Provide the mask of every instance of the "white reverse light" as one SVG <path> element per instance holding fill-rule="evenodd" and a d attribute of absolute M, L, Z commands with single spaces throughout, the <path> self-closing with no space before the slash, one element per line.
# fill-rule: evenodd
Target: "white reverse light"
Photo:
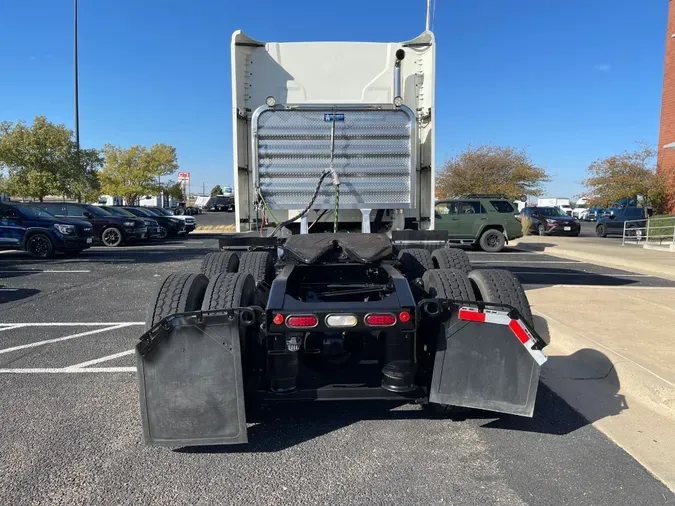
<path fill-rule="evenodd" d="M 269 108 L 274 107 L 276 103 L 276 101 L 275 97 L 271 96 L 268 96 L 266 99 L 266 103 Z"/>
<path fill-rule="evenodd" d="M 357 316 L 350 314 L 337 314 L 333 315 L 328 315 L 326 318 L 326 326 L 331 327 L 352 327 L 356 326 L 357 322 Z"/>

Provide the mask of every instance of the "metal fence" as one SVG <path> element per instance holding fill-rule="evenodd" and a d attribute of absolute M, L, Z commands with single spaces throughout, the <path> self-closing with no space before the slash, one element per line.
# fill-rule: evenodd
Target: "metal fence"
<path fill-rule="evenodd" d="M 659 217 L 646 219 L 632 220 L 628 220 L 624 222 L 622 244 L 636 244 L 640 245 L 649 244 L 664 246 L 675 245 L 675 217 Z"/>

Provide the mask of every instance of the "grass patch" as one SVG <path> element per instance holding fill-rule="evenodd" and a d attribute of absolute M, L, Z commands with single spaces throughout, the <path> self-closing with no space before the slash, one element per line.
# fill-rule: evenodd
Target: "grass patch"
<path fill-rule="evenodd" d="M 648 242 L 655 244 L 664 244 L 672 243 L 674 239 L 675 223 L 675 215 L 666 215 L 664 216 L 654 216 L 649 220 L 648 233 Z"/>
<path fill-rule="evenodd" d="M 527 216 L 523 214 L 522 216 L 521 214 L 521 228 L 522 234 L 523 236 L 527 236 L 530 232 L 532 223 L 532 220 Z"/>
<path fill-rule="evenodd" d="M 197 231 L 215 231 L 234 232 L 236 229 L 235 225 L 199 225 Z"/>

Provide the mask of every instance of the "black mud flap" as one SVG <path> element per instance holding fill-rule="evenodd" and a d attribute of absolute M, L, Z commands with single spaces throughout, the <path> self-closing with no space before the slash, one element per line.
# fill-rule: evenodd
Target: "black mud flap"
<path fill-rule="evenodd" d="M 470 307 L 460 304 L 451 304 L 440 326 L 429 398 L 429 402 L 452 405 L 531 417 L 533 413 L 540 373 L 540 366 L 546 359 L 541 350 L 545 344 L 512 307 L 502 306 L 498 309 L 488 309 L 473 302 Z M 460 315 L 468 320 L 461 319 Z"/>
<path fill-rule="evenodd" d="M 141 414 L 145 440 L 148 444 L 166 446 L 186 446 L 247 443 L 247 438 L 239 327 L 240 312 L 234 310 L 227 315 L 184 314 L 168 317 L 145 334 L 136 348 Z"/>

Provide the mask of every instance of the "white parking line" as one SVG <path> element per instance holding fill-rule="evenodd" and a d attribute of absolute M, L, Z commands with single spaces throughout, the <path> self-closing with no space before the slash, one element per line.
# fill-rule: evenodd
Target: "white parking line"
<path fill-rule="evenodd" d="M 2 328 L 0 328 L 0 332 L 7 330 L 13 330 L 11 329 L 21 328 L 25 326 L 26 325 L 19 325 L 21 324 L 17 325 L 2 326 Z"/>
<path fill-rule="evenodd" d="M 0 273 L 90 273 L 90 270 L 50 270 L 28 269 L 24 269 L 22 270 L 0 270 Z"/>
<path fill-rule="evenodd" d="M 116 325 L 70 335 L 57 338 L 40 341 L 12 347 L 0 350 L 0 354 L 10 353 L 16 351 L 40 346 L 53 343 L 60 342 L 86 336 L 111 330 L 115 330 L 127 327 L 130 325 L 122 324 L 120 325 Z"/>
<path fill-rule="evenodd" d="M 101 368 L 42 368 L 20 369 L 0 369 L 0 374 L 42 374 L 40 373 L 53 374 L 92 373 L 106 373 L 129 372 L 136 372 L 136 367 L 103 367 Z"/>
<path fill-rule="evenodd" d="M 65 369 L 76 369 L 88 367 L 88 366 L 97 364 L 118 358 L 130 355 L 134 353 L 134 349 L 129 350 L 96 359 L 69 366 Z"/>
<path fill-rule="evenodd" d="M 0 323 L 0 327 L 10 326 L 23 327 L 47 327 L 52 326 L 56 327 L 67 326 L 114 326 L 118 325 L 129 326 L 136 326 L 145 325 L 145 322 L 59 322 L 37 323 L 30 323 L 11 322 L 7 323 Z"/>

